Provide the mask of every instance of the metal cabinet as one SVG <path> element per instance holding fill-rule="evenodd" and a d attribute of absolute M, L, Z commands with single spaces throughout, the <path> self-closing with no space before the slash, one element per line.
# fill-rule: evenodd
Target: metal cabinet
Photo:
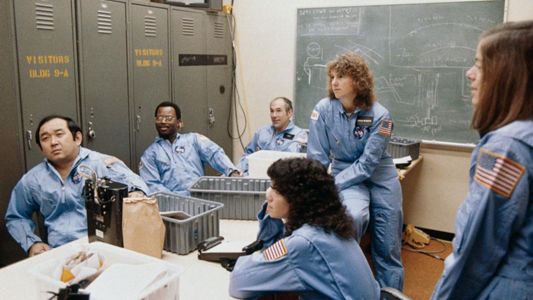
<path fill-rule="evenodd" d="M 77 0 L 77 18 L 79 41 L 80 97 L 82 109 L 82 127 L 84 131 L 84 145 L 93 150 L 116 156 L 129 165 L 131 160 L 131 139 L 129 106 L 127 28 L 127 1 L 93 1 Z"/>
<path fill-rule="evenodd" d="M 207 135 L 208 123 L 207 94 L 206 86 L 207 82 L 206 73 L 206 68 L 204 60 L 206 52 L 205 25 L 205 12 L 182 8 L 172 8 L 171 15 L 171 31 L 173 66 L 172 71 L 173 91 L 173 101 L 178 104 L 182 112 L 182 118 L 184 125 L 184 131 L 201 133 Z"/>
<path fill-rule="evenodd" d="M 229 119 L 231 100 L 231 67 L 232 63 L 231 46 L 231 39 L 226 18 L 222 15 L 191 10 L 183 8 L 173 8 L 171 15 L 171 27 L 173 66 L 173 99 L 181 108 L 185 131 L 197 132 L 206 135 L 224 148 L 225 152 L 231 156 L 232 150 L 232 141 L 228 133 Z"/>
<path fill-rule="evenodd" d="M 169 51 L 169 7 L 165 5 L 150 4 L 139 2 L 130 2 L 131 36 L 131 47 L 130 56 L 132 60 L 132 89 L 133 111 L 132 117 L 134 125 L 133 169 L 136 169 L 144 150 L 152 143 L 157 134 L 154 123 L 154 114 L 155 108 L 161 101 L 171 101 L 171 81 Z"/>

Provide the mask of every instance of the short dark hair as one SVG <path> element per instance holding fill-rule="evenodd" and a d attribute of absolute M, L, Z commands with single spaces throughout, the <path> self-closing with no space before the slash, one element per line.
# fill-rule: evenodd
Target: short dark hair
<path fill-rule="evenodd" d="M 69 117 L 68 117 L 61 115 L 53 114 L 45 117 L 39 122 L 36 133 L 36 142 L 38 146 L 42 149 L 40 141 L 40 130 L 43 125 L 48 122 L 54 119 L 61 119 L 65 121 L 66 121 L 68 129 L 72 134 L 74 141 L 77 132 L 82 132 L 81 128 L 80 127 L 74 120 Z"/>
<path fill-rule="evenodd" d="M 169 101 L 166 101 L 162 102 L 157 106 L 153 115 L 157 117 L 157 113 L 159 108 L 164 107 L 171 107 L 175 110 L 176 116 L 178 120 L 181 120 L 181 111 L 178 105 Z"/>
<path fill-rule="evenodd" d="M 279 97 L 277 97 L 272 100 L 271 100 L 270 104 L 277 100 L 283 100 L 283 101 L 285 105 L 286 111 L 293 111 L 293 108 L 292 101 L 285 97 L 281 96 Z"/>
<path fill-rule="evenodd" d="M 318 161 L 304 158 L 289 158 L 278 160 L 271 165 L 267 171 L 268 176 L 272 179 L 272 188 L 285 197 L 289 205 L 289 215 L 285 224 L 286 232 L 288 236 L 295 230 L 306 224 L 316 226 L 321 228 L 326 232 L 333 232 L 343 239 L 354 238 L 355 232 L 353 220 L 347 213 L 346 207 L 342 203 L 333 177 L 327 173 L 327 169 Z"/>

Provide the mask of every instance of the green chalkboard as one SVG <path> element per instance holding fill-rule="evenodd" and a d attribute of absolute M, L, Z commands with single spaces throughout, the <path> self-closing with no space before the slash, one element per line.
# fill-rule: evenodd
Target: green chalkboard
<path fill-rule="evenodd" d="M 394 134 L 403 137 L 459 143 L 475 143 L 478 139 L 477 134 L 469 128 L 472 111 L 469 83 L 464 74 L 473 63 L 478 38 L 483 31 L 503 21 L 504 1 L 491 1 L 461 2 L 368 6 L 316 8 L 297 9 L 296 68 L 295 93 L 296 116 L 295 120 L 298 125 L 307 128 L 309 117 L 315 104 L 327 95 L 325 65 L 338 54 L 353 50 L 365 58 L 374 74 L 376 94 L 379 102 L 389 109 L 395 122 Z"/>

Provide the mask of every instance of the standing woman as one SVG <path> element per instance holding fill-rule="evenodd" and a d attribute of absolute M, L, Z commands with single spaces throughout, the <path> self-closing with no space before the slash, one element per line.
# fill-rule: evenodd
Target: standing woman
<path fill-rule="evenodd" d="M 307 158 L 319 160 L 324 166 L 330 166 L 343 202 L 356 223 L 356 239 L 360 240 L 366 230 L 370 217 L 371 241 L 371 253 L 377 279 L 381 287 L 391 287 L 401 290 L 403 285 L 403 267 L 401 261 L 401 235 L 403 222 L 402 213 L 402 194 L 397 172 L 391 157 L 385 150 L 390 139 L 393 125 L 390 114 L 387 109 L 375 101 L 372 73 L 363 59 L 355 53 L 346 53 L 327 64 L 329 98 L 321 99 L 315 107 L 310 118 Z"/>
<path fill-rule="evenodd" d="M 483 33 L 477 48 L 474 66 L 465 73 L 471 84 L 472 101 L 474 108 L 472 127 L 480 132 L 481 140 L 472 153 L 470 172 L 469 191 L 465 200 L 459 208 L 456 219 L 456 235 L 453 242 L 453 253 L 446 259 L 443 274 L 434 291 L 432 299 L 532 299 L 533 295 L 533 21 L 505 23 Z"/>
<path fill-rule="evenodd" d="M 319 162 L 302 158 L 291 158 L 277 161 L 270 166 L 267 172 L 272 181 L 272 187 L 266 191 L 267 201 L 259 213 L 260 227 L 258 238 L 264 241 L 265 249 L 248 256 L 243 256 L 238 259 L 230 278 L 230 295 L 239 298 L 254 298 L 278 292 L 295 292 L 303 299 L 379 299 L 379 287 L 361 250 L 354 237 L 353 223 L 341 202 L 332 177 Z"/>

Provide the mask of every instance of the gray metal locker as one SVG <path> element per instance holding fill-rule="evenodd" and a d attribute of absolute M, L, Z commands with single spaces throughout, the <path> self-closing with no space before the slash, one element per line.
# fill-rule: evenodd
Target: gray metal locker
<path fill-rule="evenodd" d="M 184 122 L 184 131 L 189 132 L 196 132 L 208 135 L 208 121 L 206 79 L 206 69 L 204 60 L 206 52 L 205 25 L 205 12 L 182 8 L 172 8 L 171 15 L 171 32 L 173 63 L 172 69 L 173 93 L 173 101 L 179 105 L 182 111 L 182 118 Z"/>
<path fill-rule="evenodd" d="M 154 109 L 161 101 L 171 101 L 171 81 L 169 52 L 170 48 L 169 41 L 169 6 L 163 5 L 131 2 L 130 10 L 131 20 L 131 41 L 132 49 L 130 53 L 132 60 L 133 109 L 134 133 L 134 156 L 133 167 L 136 171 L 141 157 L 144 151 L 154 140 L 157 133 L 154 123 Z"/>
<path fill-rule="evenodd" d="M 232 64 L 231 39 L 229 28 L 226 16 L 222 14 L 208 14 L 206 18 L 206 30 L 207 52 L 208 61 L 207 66 L 207 90 L 208 112 L 209 119 L 208 124 L 208 136 L 225 150 L 226 154 L 231 157 L 233 148 L 233 144 L 231 138 L 228 133 L 228 120 L 231 119 L 230 113 L 232 80 L 231 68 Z M 231 123 L 229 129 L 231 133 Z"/>
<path fill-rule="evenodd" d="M 77 16 L 79 44 L 80 93 L 82 109 L 82 126 L 84 130 L 84 145 L 93 150 L 116 156 L 130 166 L 130 152 L 131 139 L 129 111 L 128 69 L 127 40 L 127 1 L 93 1 L 77 0 Z"/>
<path fill-rule="evenodd" d="M 13 7 L 11 1 L 0 1 L 0 58 L 0 101 L 2 108 L 0 111 L 0 120 L 2 120 L 2 126 L 0 126 L 0 161 L 0 186 L 0 268 L 14 262 L 24 258 L 25 254 L 20 247 L 11 237 L 5 227 L 4 217 L 9 202 L 11 191 L 18 180 L 22 175 L 24 171 L 24 159 L 22 133 L 22 129 L 20 119 L 20 104 L 18 96 L 18 85 L 16 69 L 16 56 L 15 51 Z"/>
<path fill-rule="evenodd" d="M 75 35 L 73 23 L 74 9 L 70 0 L 35 0 L 33 1 L 14 1 L 15 23 L 16 32 L 20 89 L 20 98 L 22 106 L 22 116 L 25 145 L 26 168 L 29 169 L 44 158 L 35 142 L 36 128 L 40 120 L 45 116 L 53 113 L 66 115 L 76 120 L 78 119 L 77 103 L 77 80 L 75 62 Z"/>

